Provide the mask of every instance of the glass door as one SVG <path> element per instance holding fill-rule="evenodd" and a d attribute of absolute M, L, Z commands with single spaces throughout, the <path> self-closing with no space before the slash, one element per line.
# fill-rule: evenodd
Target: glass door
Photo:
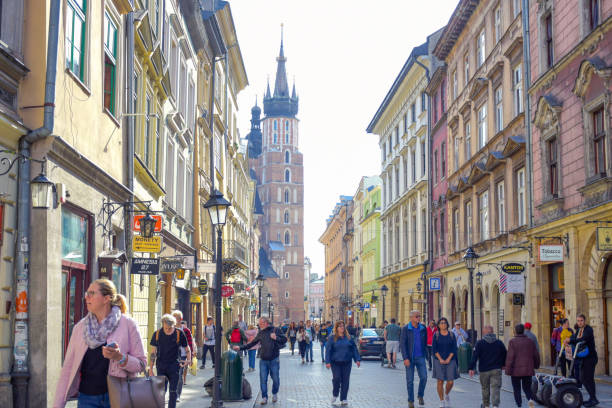
<path fill-rule="evenodd" d="M 62 327 L 63 351 L 65 354 L 74 325 L 83 318 L 85 310 L 84 297 L 84 283 L 85 270 L 63 266 L 62 271 Z"/>

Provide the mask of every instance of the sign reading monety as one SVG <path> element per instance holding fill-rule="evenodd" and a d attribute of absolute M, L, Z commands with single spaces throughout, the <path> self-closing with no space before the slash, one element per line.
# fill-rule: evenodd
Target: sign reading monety
<path fill-rule="evenodd" d="M 519 263 L 506 263 L 508 264 L 503 264 L 501 268 L 504 273 L 516 274 L 524 272 L 525 268 L 525 266 Z"/>
<path fill-rule="evenodd" d="M 131 267 L 130 272 L 131 274 L 152 275 L 159 275 L 159 258 L 133 258 Z"/>

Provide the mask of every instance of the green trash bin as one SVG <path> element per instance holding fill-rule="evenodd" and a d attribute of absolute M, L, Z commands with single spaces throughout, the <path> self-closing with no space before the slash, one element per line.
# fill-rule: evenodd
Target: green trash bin
<path fill-rule="evenodd" d="M 458 349 L 458 357 L 459 373 L 467 373 L 472 357 L 472 348 L 471 344 L 466 342 L 460 345 Z"/>
<path fill-rule="evenodd" d="M 230 401 L 243 400 L 243 395 L 242 380 L 243 372 L 242 359 L 238 353 L 232 350 L 230 350 L 223 353 L 221 360 L 222 400 Z"/>

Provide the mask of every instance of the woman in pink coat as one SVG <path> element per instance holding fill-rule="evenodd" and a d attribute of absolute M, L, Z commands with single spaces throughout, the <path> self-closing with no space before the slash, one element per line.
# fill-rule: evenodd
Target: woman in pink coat
<path fill-rule="evenodd" d="M 89 286 L 85 296 L 88 314 L 74 326 L 68 346 L 56 390 L 53 408 L 63 408 L 69 398 L 78 396 L 78 408 L 110 408 L 106 375 L 120 377 L 133 377 L 146 365 L 146 357 L 142 341 L 136 323 L 124 314 L 127 308 L 124 297 L 118 293 L 112 281 L 105 279 L 98 279 Z"/>

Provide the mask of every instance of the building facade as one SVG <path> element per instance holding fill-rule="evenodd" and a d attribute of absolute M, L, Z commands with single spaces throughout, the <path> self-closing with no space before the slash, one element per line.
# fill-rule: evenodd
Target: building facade
<path fill-rule="evenodd" d="M 542 343 L 545 362 L 550 362 L 552 350 L 547 339 L 559 318 L 566 317 L 573 322 L 579 313 L 584 313 L 594 330 L 596 346 L 599 358 L 595 373 L 611 375 L 612 369 L 612 281 L 611 253 L 606 241 L 608 223 L 612 214 L 610 179 L 612 172 L 610 142 L 611 133 L 610 106 L 612 63 L 612 2 L 575 0 L 563 2 L 543 1 L 531 4 L 529 12 L 530 41 L 528 45 L 531 63 L 529 96 L 532 110 L 533 194 L 533 224 L 528 233 L 534 252 L 534 265 L 530 270 L 528 289 L 529 316 Z M 546 259 L 541 253 L 548 244 L 559 249 L 557 260 Z M 563 17 L 569 14 L 576 16 L 570 20 Z"/>

